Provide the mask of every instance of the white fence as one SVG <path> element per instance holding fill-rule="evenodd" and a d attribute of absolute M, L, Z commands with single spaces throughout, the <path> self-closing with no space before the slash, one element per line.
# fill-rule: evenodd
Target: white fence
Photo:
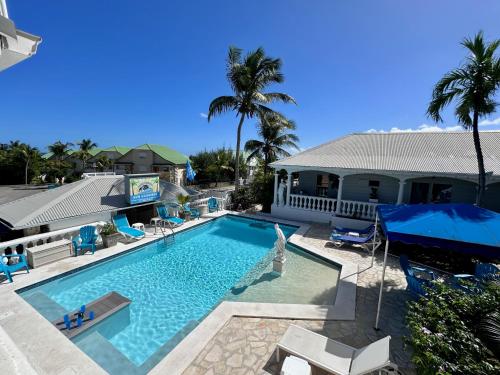
<path fill-rule="evenodd" d="M 334 213 L 336 209 L 336 199 L 322 197 L 302 195 L 291 194 L 290 197 L 289 207 L 321 212 L 329 212 Z"/>
<path fill-rule="evenodd" d="M 3 254 L 7 248 L 11 249 L 13 254 L 21 244 L 23 248 L 23 253 L 25 253 L 26 249 L 64 239 L 68 239 L 70 240 L 75 236 L 79 234 L 79 230 L 84 225 L 76 226 L 55 231 L 28 236 L 4 242 L 0 242 L 0 254 Z M 96 223 L 84 224 L 87 225 L 93 225 L 98 227 L 105 225 L 105 222 L 94 222 Z"/>
<path fill-rule="evenodd" d="M 343 200 L 339 202 L 340 208 L 338 213 L 340 216 L 344 216 L 353 218 L 366 219 L 375 219 L 377 203 L 364 202 L 356 201 Z"/>

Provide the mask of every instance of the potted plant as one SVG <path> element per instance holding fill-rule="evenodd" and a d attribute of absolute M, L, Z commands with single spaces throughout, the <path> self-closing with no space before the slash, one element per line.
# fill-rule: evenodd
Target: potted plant
<path fill-rule="evenodd" d="M 106 223 L 102 228 L 100 234 L 102 238 L 103 246 L 105 248 L 111 247 L 116 245 L 120 236 L 120 235 L 116 230 L 115 226 L 111 223 Z"/>
<path fill-rule="evenodd" d="M 189 216 L 190 216 L 189 212 L 185 212 L 185 205 L 189 202 L 190 198 L 189 195 L 178 194 L 177 197 L 178 204 L 180 205 L 179 210 L 179 216 L 184 219 L 189 220 Z"/>

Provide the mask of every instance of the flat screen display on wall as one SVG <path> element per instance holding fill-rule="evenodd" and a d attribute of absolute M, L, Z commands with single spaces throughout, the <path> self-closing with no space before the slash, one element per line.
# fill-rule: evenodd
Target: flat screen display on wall
<path fill-rule="evenodd" d="M 125 191 L 128 203 L 131 204 L 136 204 L 154 201 L 160 199 L 160 183 L 159 174 L 135 174 L 131 175 L 125 175 Z"/>

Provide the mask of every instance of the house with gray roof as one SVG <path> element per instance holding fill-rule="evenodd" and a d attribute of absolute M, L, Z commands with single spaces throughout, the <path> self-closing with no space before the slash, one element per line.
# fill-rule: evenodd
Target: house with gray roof
<path fill-rule="evenodd" d="M 272 214 L 279 217 L 309 220 L 323 222 L 341 222 L 347 224 L 345 219 L 372 220 L 375 216 L 375 208 L 378 204 L 427 203 L 475 203 L 478 177 L 477 159 L 471 132 L 437 132 L 403 133 L 355 133 L 331 141 L 271 164 L 275 171 L 274 202 L 272 206 Z M 500 131 L 486 131 L 481 133 L 481 142 L 487 174 L 487 187 L 484 204 L 486 208 L 500 212 Z"/>

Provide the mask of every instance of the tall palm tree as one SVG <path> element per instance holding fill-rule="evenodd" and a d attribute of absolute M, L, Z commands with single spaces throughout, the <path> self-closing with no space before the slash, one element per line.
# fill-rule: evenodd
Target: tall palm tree
<path fill-rule="evenodd" d="M 90 152 L 93 148 L 97 147 L 97 144 L 95 143 L 90 139 L 83 139 L 82 141 L 77 143 L 79 145 L 79 149 L 77 153 L 77 157 L 82 161 L 83 167 L 83 171 L 85 171 L 87 162 L 92 156 Z"/>
<path fill-rule="evenodd" d="M 67 154 L 69 150 L 69 149 L 72 145 L 72 143 L 64 143 L 60 141 L 58 141 L 53 144 L 48 146 L 48 150 L 53 153 L 54 157 L 60 162 Z"/>
<path fill-rule="evenodd" d="M 295 103 L 295 100 L 290 96 L 286 94 L 277 92 L 265 93 L 264 90 L 270 85 L 276 83 L 281 83 L 285 80 L 281 70 L 282 63 L 280 59 L 274 59 L 266 56 L 264 50 L 260 48 L 247 54 L 243 59 L 242 56 L 242 50 L 235 47 L 230 47 L 227 60 L 227 78 L 235 95 L 229 96 L 219 96 L 210 103 L 208 114 L 208 122 L 215 116 L 230 111 L 235 111 L 239 121 L 237 129 L 236 156 L 235 181 L 235 188 L 238 189 L 239 185 L 239 167 L 241 131 L 245 118 L 251 118 L 266 113 L 276 113 L 267 105 L 273 102 L 278 101 L 286 103 Z"/>
<path fill-rule="evenodd" d="M 21 157 L 24 162 L 25 166 L 25 185 L 28 185 L 28 174 L 30 163 L 33 163 L 36 159 L 40 157 L 38 149 L 23 143 L 19 143 L 15 146 L 14 151 Z"/>
<path fill-rule="evenodd" d="M 258 133 L 260 140 L 253 139 L 246 142 L 245 147 L 245 151 L 250 152 L 247 158 L 248 161 L 255 157 L 262 157 L 264 164 L 264 173 L 267 174 L 269 170 L 269 164 L 281 157 L 286 157 L 291 155 L 288 150 L 293 149 L 299 150 L 297 143 L 299 139 L 295 134 L 287 132 L 287 130 L 295 130 L 296 126 L 294 122 L 286 119 L 280 116 L 275 116 L 271 114 L 267 114 L 261 117 L 257 125 L 258 129 Z"/>
<path fill-rule="evenodd" d="M 469 55 L 460 67 L 449 72 L 437 83 L 433 91 L 432 99 L 428 107 L 427 114 L 437 122 L 442 122 L 441 111 L 453 101 L 456 101 L 455 115 L 461 125 L 468 130 L 472 130 L 474 143 L 478 164 L 478 189 L 476 201 L 478 205 L 482 205 L 486 183 L 486 176 L 483 156 L 481 146 L 478 126 L 479 118 L 486 116 L 494 112 L 498 104 L 494 99 L 496 93 L 500 86 L 500 58 L 496 57 L 495 53 L 500 44 L 500 40 L 495 40 L 489 43 L 485 42 L 481 31 L 473 39 L 465 38 L 461 44 L 468 50 Z"/>

